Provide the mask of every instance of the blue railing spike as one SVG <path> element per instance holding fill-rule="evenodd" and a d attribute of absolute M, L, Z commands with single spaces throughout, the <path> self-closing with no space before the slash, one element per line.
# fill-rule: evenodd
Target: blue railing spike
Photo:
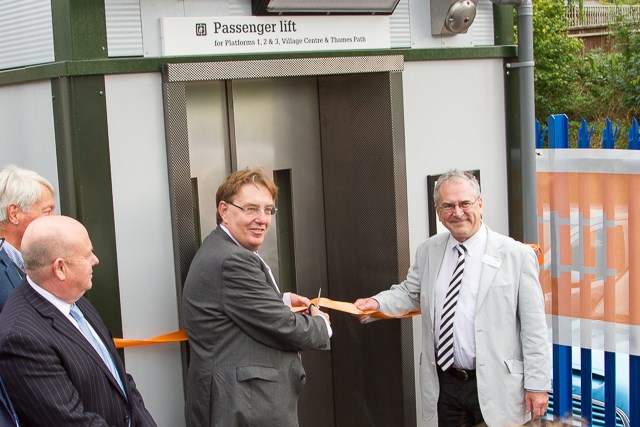
<path fill-rule="evenodd" d="M 640 150 L 640 135 L 638 123 L 637 119 L 634 117 L 632 120 L 632 124 L 629 130 L 628 135 L 628 149 Z"/>
<path fill-rule="evenodd" d="M 544 148 L 544 142 L 546 135 L 547 130 L 547 126 L 542 127 L 538 119 L 535 120 L 536 123 L 535 125 L 536 139 L 536 149 L 540 149 Z"/>
<path fill-rule="evenodd" d="M 611 120 L 608 117 L 606 120 L 606 125 L 602 132 L 602 149 L 611 149 L 615 148 L 615 142 L 617 138 L 619 130 L 619 128 L 617 124 L 614 132 Z"/>
<path fill-rule="evenodd" d="M 566 114 L 555 114 L 548 117 L 548 128 L 549 134 L 548 136 L 549 148 L 569 148 L 569 137 L 568 118 Z"/>
<path fill-rule="evenodd" d="M 581 126 L 578 132 L 578 148 L 590 148 L 591 139 L 595 129 L 593 123 L 590 129 L 586 120 L 583 117 L 581 120 Z"/>

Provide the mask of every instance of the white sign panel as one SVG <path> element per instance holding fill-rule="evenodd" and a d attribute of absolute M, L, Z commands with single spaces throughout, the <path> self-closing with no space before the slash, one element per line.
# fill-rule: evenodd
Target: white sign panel
<path fill-rule="evenodd" d="M 277 52 L 364 49 L 390 49 L 389 16 L 304 16 L 246 17 L 169 17 L 161 19 L 163 56 L 186 55 L 237 54 L 240 53 Z"/>

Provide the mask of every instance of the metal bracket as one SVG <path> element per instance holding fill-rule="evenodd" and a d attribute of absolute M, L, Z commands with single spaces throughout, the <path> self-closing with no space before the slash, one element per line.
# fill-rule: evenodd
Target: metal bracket
<path fill-rule="evenodd" d="M 526 61 L 522 62 L 506 63 L 506 68 L 510 69 L 515 68 L 530 67 L 534 67 L 535 63 L 534 61 Z"/>

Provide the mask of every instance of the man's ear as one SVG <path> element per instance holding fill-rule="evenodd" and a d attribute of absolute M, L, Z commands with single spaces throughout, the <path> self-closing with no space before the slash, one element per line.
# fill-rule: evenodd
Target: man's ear
<path fill-rule="evenodd" d="M 9 204 L 7 207 L 7 221 L 14 225 L 18 225 L 19 223 L 19 215 L 22 211 L 18 205 L 16 204 Z"/>
<path fill-rule="evenodd" d="M 218 212 L 222 220 L 221 222 L 222 224 L 226 224 L 226 218 L 228 209 L 228 205 L 225 201 L 221 201 L 218 205 Z"/>
<path fill-rule="evenodd" d="M 53 261 L 52 266 L 53 272 L 56 277 L 61 281 L 66 279 L 66 266 L 63 258 L 57 258 Z"/>

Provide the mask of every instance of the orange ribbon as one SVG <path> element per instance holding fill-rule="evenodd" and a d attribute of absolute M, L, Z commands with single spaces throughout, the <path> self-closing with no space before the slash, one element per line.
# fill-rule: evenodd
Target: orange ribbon
<path fill-rule="evenodd" d="M 117 348 L 122 348 L 146 345 L 185 341 L 189 340 L 184 329 L 147 339 L 137 340 L 118 338 L 114 338 L 114 342 Z M 393 318 L 402 318 L 414 316 L 420 314 L 419 310 L 402 316 L 390 316 L 378 311 L 362 311 L 356 308 L 354 304 L 345 302 L 331 300 L 327 298 L 320 298 L 320 304 L 322 308 L 327 308 L 336 310 L 355 315 L 370 314 L 372 318 L 388 319 Z M 291 307 L 293 312 L 299 312 L 307 310 L 307 307 Z M 317 297 L 310 301 L 315 304 L 317 303 Z"/>
<path fill-rule="evenodd" d="M 534 251 L 536 254 L 538 258 L 538 262 L 541 267 L 544 263 L 544 255 L 539 244 L 528 244 Z"/>
<path fill-rule="evenodd" d="M 356 308 L 353 303 L 334 301 L 327 298 L 320 298 L 320 307 L 341 311 L 353 315 L 360 315 L 369 314 L 371 318 L 384 319 L 405 318 L 421 314 L 419 311 L 414 311 L 401 316 L 390 316 L 378 311 L 362 311 Z M 136 340 L 117 338 L 113 338 L 117 348 L 122 348 L 162 343 L 179 342 L 188 340 L 185 330 L 179 330 L 174 332 L 143 340 Z M 537 255 L 539 264 L 543 266 L 544 260 L 544 255 L 539 244 L 528 244 L 534 251 Z M 292 311 L 297 313 L 307 310 L 307 307 L 293 307 Z M 317 305 L 318 298 L 315 298 L 310 301 Z"/>
<path fill-rule="evenodd" d="M 137 340 L 118 338 L 114 338 L 114 341 L 116 348 L 122 348 L 154 344 L 176 342 L 185 341 L 188 339 L 185 330 L 178 330 L 170 333 L 143 340 Z"/>
<path fill-rule="evenodd" d="M 355 307 L 353 303 L 334 301 L 327 298 L 320 298 L 320 304 L 321 308 L 327 308 L 336 310 L 355 315 L 364 315 L 368 314 L 372 318 L 386 319 L 403 318 L 411 317 L 420 314 L 420 311 L 414 311 L 401 316 L 391 316 L 379 311 L 370 310 L 366 311 L 362 311 Z M 298 312 L 305 311 L 308 307 L 293 307 L 291 311 Z M 310 301 L 317 306 L 317 298 L 315 298 Z"/>

